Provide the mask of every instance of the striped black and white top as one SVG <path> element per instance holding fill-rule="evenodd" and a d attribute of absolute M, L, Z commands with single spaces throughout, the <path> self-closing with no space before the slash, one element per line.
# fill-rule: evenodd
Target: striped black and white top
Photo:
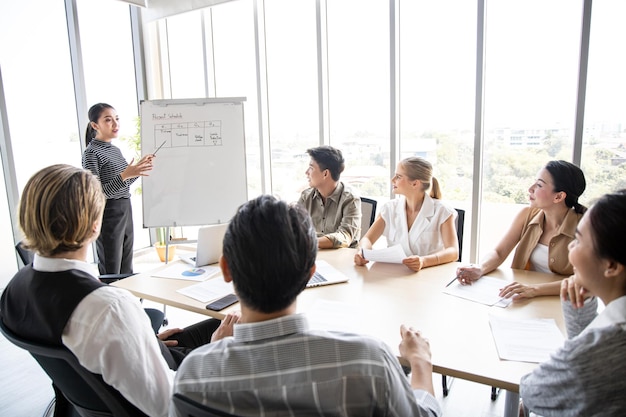
<path fill-rule="evenodd" d="M 108 199 L 130 198 L 130 186 L 137 178 L 137 177 L 123 181 L 121 177 L 121 173 L 128 165 L 119 148 L 115 146 L 111 143 L 93 139 L 84 151 L 82 159 L 82 166 L 90 171 L 100 179 L 104 193 Z"/>

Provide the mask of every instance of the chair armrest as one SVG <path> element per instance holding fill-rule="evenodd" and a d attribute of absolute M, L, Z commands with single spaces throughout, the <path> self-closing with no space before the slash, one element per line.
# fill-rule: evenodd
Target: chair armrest
<path fill-rule="evenodd" d="M 101 282 L 108 284 L 112 283 L 119 280 L 120 280 L 136 274 L 132 273 L 130 274 L 106 274 L 100 275 L 99 279 L 100 278 Z"/>

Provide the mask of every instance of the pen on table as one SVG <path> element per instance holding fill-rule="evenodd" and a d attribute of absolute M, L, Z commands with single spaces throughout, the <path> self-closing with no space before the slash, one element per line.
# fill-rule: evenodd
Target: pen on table
<path fill-rule="evenodd" d="M 445 287 L 448 287 L 449 286 L 457 280 L 457 279 L 456 275 Z"/>
<path fill-rule="evenodd" d="M 505 297 L 500 297 L 498 301 L 488 306 L 491 306 L 489 307 L 495 306 L 506 300 L 509 300 Z M 508 307 L 508 304 L 507 305 Z"/>
<path fill-rule="evenodd" d="M 156 154 L 161 147 L 165 145 L 166 141 L 164 141 L 153 153 L 152 155 L 156 155 Z"/>

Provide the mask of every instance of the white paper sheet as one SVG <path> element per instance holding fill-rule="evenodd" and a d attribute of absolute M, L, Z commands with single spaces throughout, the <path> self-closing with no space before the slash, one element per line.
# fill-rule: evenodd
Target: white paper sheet
<path fill-rule="evenodd" d="M 311 310 L 306 315 L 311 329 L 363 334 L 372 336 L 376 336 L 371 331 L 371 326 L 367 325 L 367 320 L 363 320 L 363 306 L 354 304 L 323 299 L 316 299 Z"/>
<path fill-rule="evenodd" d="M 201 302 L 207 302 L 215 300 L 229 294 L 234 293 L 232 282 L 228 283 L 225 282 L 222 276 L 219 276 L 200 283 L 179 289 L 177 292 Z"/>
<path fill-rule="evenodd" d="M 407 257 L 402 248 L 401 245 L 396 245 L 381 249 L 363 249 L 363 257 L 368 260 L 372 261 L 388 263 L 402 263 L 403 259 L 407 258 Z"/>
<path fill-rule="evenodd" d="M 158 277 L 176 279 L 196 281 L 203 281 L 221 271 L 218 266 L 205 266 L 197 268 L 181 262 L 176 262 L 165 268 L 153 272 L 151 276 Z"/>
<path fill-rule="evenodd" d="M 443 292 L 455 296 L 476 302 L 491 306 L 506 307 L 511 304 L 512 300 L 503 298 L 498 295 L 500 290 L 508 283 L 503 280 L 487 276 L 484 276 L 470 285 L 462 285 L 456 280 L 451 284 L 444 288 Z"/>
<path fill-rule="evenodd" d="M 533 319 L 519 319 L 502 317 L 490 314 L 489 321 L 498 352 L 499 357 L 504 360 L 511 360 L 525 362 L 539 363 L 549 359 L 550 354 L 555 351 L 563 345 L 564 338 L 554 319 L 537 318 Z"/>

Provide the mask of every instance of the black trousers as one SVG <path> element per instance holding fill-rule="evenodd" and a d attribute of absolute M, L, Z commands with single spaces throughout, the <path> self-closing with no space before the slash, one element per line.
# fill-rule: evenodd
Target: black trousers
<path fill-rule="evenodd" d="M 96 242 L 97 253 L 98 257 L 98 266 L 100 274 L 131 274 L 133 271 L 133 253 L 134 235 L 131 203 L 129 198 L 124 198 L 120 199 L 108 199 L 105 206 L 102 223 L 101 232 Z"/>
<path fill-rule="evenodd" d="M 176 370 L 186 355 L 196 348 L 203 345 L 210 343 L 212 334 L 220 325 L 222 321 L 212 318 L 187 327 L 180 333 L 174 335 L 167 340 L 178 340 L 178 346 L 167 348 L 164 343 L 160 343 L 162 353 L 168 364 L 171 369 Z"/>

